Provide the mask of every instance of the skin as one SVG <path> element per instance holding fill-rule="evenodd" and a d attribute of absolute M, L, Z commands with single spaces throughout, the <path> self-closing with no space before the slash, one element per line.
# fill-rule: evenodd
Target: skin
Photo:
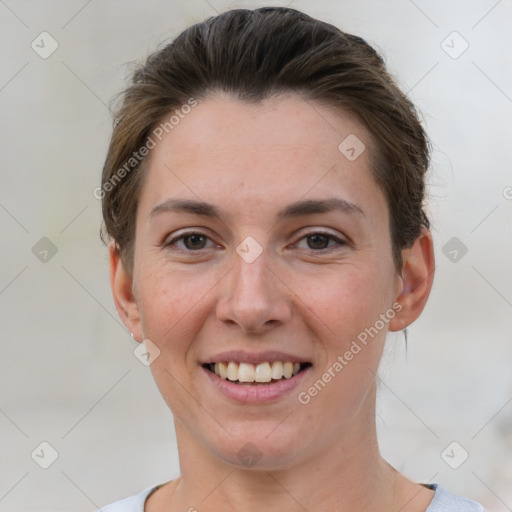
<path fill-rule="evenodd" d="M 136 340 L 150 339 L 161 353 L 150 366 L 157 386 L 174 416 L 182 476 L 155 491 L 145 503 L 146 512 L 170 510 L 233 511 L 379 511 L 424 512 L 435 493 L 407 479 L 385 462 L 379 453 L 375 423 L 376 375 L 387 331 L 403 330 L 421 314 L 431 289 L 434 272 L 432 237 L 425 228 L 412 247 L 403 251 L 404 265 L 398 273 L 392 258 L 388 210 L 384 196 L 369 172 L 370 137 L 365 129 L 349 114 L 287 94 L 253 105 L 221 94 L 203 100 L 151 151 L 136 217 L 136 236 L 133 271 L 125 268 L 114 243 L 110 244 L 111 285 L 117 310 Z M 200 363 L 223 351 L 235 348 L 253 352 L 280 350 L 301 356 L 313 365 L 301 387 L 269 404 L 238 404 L 220 394 L 205 376 Z M 297 393 L 308 389 L 349 348 L 352 341 L 397 302 L 402 308 L 306 406 L 297 401 Z M 357 205 L 364 214 L 330 211 L 277 221 L 276 212 L 295 200 L 338 197 Z M 151 209 L 171 197 L 206 201 L 226 210 L 226 219 L 220 220 L 187 213 L 164 213 L 150 217 Z M 349 134 L 355 134 L 368 148 L 354 161 L 349 161 L 337 148 Z M 247 236 L 252 236 L 264 251 L 250 264 L 236 253 L 236 248 Z M 249 441 L 263 454 L 255 466 L 245 467 L 236 454 Z M 182 239 L 167 247 L 163 244 L 186 229 L 203 233 L 207 239 Z M 326 238 L 309 238 L 320 230 L 341 240 Z"/>

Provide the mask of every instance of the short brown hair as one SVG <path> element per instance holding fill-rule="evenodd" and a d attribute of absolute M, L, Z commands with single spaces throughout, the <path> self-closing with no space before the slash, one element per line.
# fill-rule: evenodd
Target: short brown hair
<path fill-rule="evenodd" d="M 189 27 L 168 45 L 150 55 L 134 73 L 129 87 L 121 93 L 122 102 L 114 117 L 114 128 L 102 174 L 102 208 L 104 224 L 100 235 L 105 242 L 107 238 L 115 240 L 128 273 L 132 273 L 137 203 L 143 177 L 145 159 L 138 152 L 147 142 L 153 131 L 173 110 L 189 103 L 191 98 L 202 99 L 216 91 L 224 91 L 244 101 L 257 102 L 281 93 L 296 92 L 306 99 L 341 108 L 353 114 L 365 127 L 372 137 L 371 168 L 374 178 L 385 195 L 390 214 L 390 232 L 395 265 L 399 271 L 402 266 L 402 249 L 410 247 L 420 233 L 422 225 L 429 228 L 429 220 L 424 211 L 425 175 L 429 165 L 430 145 L 414 107 L 386 70 L 383 59 L 366 41 L 294 9 L 269 7 L 253 10 L 239 9 L 231 10 Z"/>

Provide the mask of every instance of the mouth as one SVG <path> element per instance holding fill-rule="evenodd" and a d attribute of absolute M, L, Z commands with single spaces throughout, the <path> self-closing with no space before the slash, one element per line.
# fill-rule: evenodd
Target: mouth
<path fill-rule="evenodd" d="M 223 379 L 232 383 L 245 386 L 266 386 L 290 379 L 312 366 L 312 364 L 308 362 L 274 361 L 267 361 L 256 364 L 233 361 L 222 361 L 202 364 L 203 368 Z"/>

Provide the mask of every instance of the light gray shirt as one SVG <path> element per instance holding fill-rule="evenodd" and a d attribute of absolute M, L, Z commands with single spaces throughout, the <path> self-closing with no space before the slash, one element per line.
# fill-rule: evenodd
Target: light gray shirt
<path fill-rule="evenodd" d="M 435 491 L 434 497 L 425 512 L 486 512 L 482 505 L 470 499 L 460 497 L 453 495 L 441 487 L 437 484 L 430 484 L 426 486 Z M 144 512 L 144 504 L 149 495 L 161 485 L 149 487 L 138 494 L 121 500 L 101 508 L 95 512 Z"/>

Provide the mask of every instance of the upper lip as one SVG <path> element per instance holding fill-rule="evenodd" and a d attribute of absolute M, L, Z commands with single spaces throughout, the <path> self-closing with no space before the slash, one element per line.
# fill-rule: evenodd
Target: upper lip
<path fill-rule="evenodd" d="M 265 362 L 272 362 L 276 361 L 298 363 L 310 362 L 307 358 L 279 351 L 249 352 L 242 350 L 230 350 L 215 355 L 207 359 L 203 364 L 234 361 L 233 362 L 259 364 Z"/>

